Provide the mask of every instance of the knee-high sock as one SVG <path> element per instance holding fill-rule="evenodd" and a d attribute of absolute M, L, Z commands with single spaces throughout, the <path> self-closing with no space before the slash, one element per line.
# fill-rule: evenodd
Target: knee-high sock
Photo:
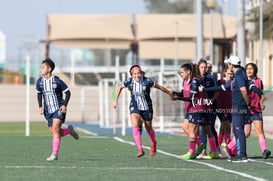
<path fill-rule="evenodd" d="M 213 136 L 209 138 L 210 152 L 217 152 L 217 150 L 215 138 L 214 136 Z"/>
<path fill-rule="evenodd" d="M 53 138 L 53 143 L 52 141 L 53 147 L 53 152 L 52 153 L 56 155 L 58 155 L 59 147 L 60 147 L 60 143 L 61 139 L 59 138 Z"/>
<path fill-rule="evenodd" d="M 196 141 L 195 141 L 197 146 L 201 145 L 200 144 L 200 137 L 199 133 L 196 137 Z"/>
<path fill-rule="evenodd" d="M 219 148 L 220 148 L 223 141 L 224 135 L 219 133 L 218 136 L 218 140 L 219 146 L 218 144 Z"/>
<path fill-rule="evenodd" d="M 262 153 L 266 150 L 266 140 L 264 139 L 259 139 L 259 142 Z"/>
<path fill-rule="evenodd" d="M 155 133 L 153 129 L 149 132 L 148 133 L 148 134 L 150 138 L 152 144 L 155 144 L 156 142 L 155 137 Z"/>
<path fill-rule="evenodd" d="M 70 134 L 71 133 L 70 129 L 66 128 L 62 128 L 62 135 L 61 136 L 63 137 Z"/>
<path fill-rule="evenodd" d="M 230 134 L 225 134 L 224 137 L 226 145 L 228 145 L 230 143 L 231 139 Z"/>
<path fill-rule="evenodd" d="M 141 136 L 139 130 L 139 128 L 133 128 L 133 133 L 134 139 L 136 144 L 139 149 L 142 148 Z"/>
<path fill-rule="evenodd" d="M 192 141 L 190 141 L 189 144 L 189 151 L 191 155 L 194 155 L 195 153 L 195 148 L 196 142 Z"/>
<path fill-rule="evenodd" d="M 227 146 L 227 147 L 231 152 L 232 155 L 237 155 L 237 144 L 235 138 L 233 138 L 231 142 L 230 140 L 230 142 Z"/>

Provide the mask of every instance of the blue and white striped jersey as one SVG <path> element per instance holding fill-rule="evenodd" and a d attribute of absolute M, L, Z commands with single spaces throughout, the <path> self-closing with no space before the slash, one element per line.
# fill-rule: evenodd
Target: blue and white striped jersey
<path fill-rule="evenodd" d="M 36 91 L 37 93 L 41 93 L 43 94 L 44 102 L 44 107 L 45 111 L 50 112 L 48 113 L 53 113 L 57 110 L 62 106 L 64 102 L 63 97 L 63 92 L 67 92 L 69 90 L 67 86 L 59 77 L 55 76 L 51 76 L 50 79 L 47 80 L 43 77 L 41 77 L 37 80 L 36 85 Z"/>
<path fill-rule="evenodd" d="M 152 101 L 150 95 L 150 88 L 155 86 L 155 82 L 153 80 L 149 79 L 146 77 L 142 77 L 140 81 L 138 82 L 136 82 L 133 78 L 129 78 L 129 79 L 123 82 L 124 87 L 128 88 L 131 94 L 131 105 L 133 104 L 134 107 L 138 108 L 138 110 L 149 110 L 152 106 Z"/>

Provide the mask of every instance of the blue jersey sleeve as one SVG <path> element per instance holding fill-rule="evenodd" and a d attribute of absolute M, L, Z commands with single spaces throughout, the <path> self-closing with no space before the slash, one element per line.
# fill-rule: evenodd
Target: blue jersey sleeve
<path fill-rule="evenodd" d="M 69 90 L 67 85 L 60 79 L 59 78 L 61 90 L 65 92 L 67 92 Z"/>
<path fill-rule="evenodd" d="M 221 84 L 213 87 L 203 88 L 203 91 L 206 92 L 213 92 L 224 91 L 229 90 L 230 92 L 231 88 L 231 81 L 230 81 L 225 84 Z"/>
<path fill-rule="evenodd" d="M 131 83 L 132 82 L 132 78 L 129 78 L 123 82 L 123 86 L 126 88 L 128 88 L 128 87 Z"/>
<path fill-rule="evenodd" d="M 42 93 L 41 86 L 40 88 L 41 78 L 39 78 L 36 83 L 36 92 L 38 93 Z"/>
<path fill-rule="evenodd" d="M 152 80 L 148 78 L 147 77 L 147 82 L 149 87 L 154 87 L 155 86 L 155 82 Z"/>
<path fill-rule="evenodd" d="M 263 94 L 263 93 L 255 84 L 252 80 L 248 80 L 248 86 L 251 91 L 253 91 L 259 95 L 260 98 Z"/>
<path fill-rule="evenodd" d="M 200 85 L 200 81 L 199 83 L 198 81 L 194 79 L 195 80 L 192 80 L 190 87 L 191 93 L 198 93 L 198 86 Z"/>
<path fill-rule="evenodd" d="M 236 81 L 239 87 L 240 88 L 244 87 L 249 88 L 247 86 L 249 85 L 246 85 L 246 78 L 245 80 L 246 76 L 242 73 L 244 72 L 242 70 L 239 76 L 236 76 Z"/>

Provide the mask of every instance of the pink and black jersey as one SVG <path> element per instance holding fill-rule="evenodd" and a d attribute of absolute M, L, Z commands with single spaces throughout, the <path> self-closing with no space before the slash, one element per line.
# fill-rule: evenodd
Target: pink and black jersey
<path fill-rule="evenodd" d="M 231 91 L 220 91 L 217 99 L 218 107 L 218 109 L 228 110 L 232 108 L 232 104 Z M 231 83 L 231 80 L 229 81 L 222 79 L 221 79 L 217 81 L 217 85 L 220 86 Z"/>
<path fill-rule="evenodd" d="M 184 101 L 185 107 L 187 113 L 203 113 L 206 108 L 205 103 L 204 105 L 204 100 L 207 99 L 207 94 L 205 93 L 198 92 L 198 87 L 200 84 L 200 80 L 195 78 L 191 81 L 193 82 L 185 81 L 184 79 L 182 87 L 183 97 L 186 98 L 190 98 L 191 96 L 191 101 Z"/>
<path fill-rule="evenodd" d="M 260 102 L 260 95 L 255 92 L 251 90 L 251 86 L 249 89 L 249 95 L 251 102 L 251 114 L 254 114 L 262 112 Z M 255 77 L 252 81 L 259 90 L 261 91 L 263 90 L 263 86 L 262 81 L 260 78 Z"/>

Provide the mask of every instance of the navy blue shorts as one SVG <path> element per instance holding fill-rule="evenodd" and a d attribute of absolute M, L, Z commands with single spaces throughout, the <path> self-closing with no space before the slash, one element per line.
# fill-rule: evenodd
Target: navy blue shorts
<path fill-rule="evenodd" d="M 148 110 L 138 110 L 138 109 L 134 107 L 130 107 L 130 114 L 135 113 L 140 115 L 144 121 L 151 121 L 153 118 L 153 109 L 151 108 Z"/>
<path fill-rule="evenodd" d="M 203 113 L 187 113 L 186 112 L 185 119 L 187 119 L 189 123 L 196 124 L 202 124 L 202 123 L 204 119 L 203 115 L 201 114 Z"/>
<path fill-rule="evenodd" d="M 216 118 L 216 114 L 214 113 L 203 113 L 204 121 L 203 119 L 202 125 L 210 125 L 215 123 Z"/>
<path fill-rule="evenodd" d="M 259 120 L 262 121 L 263 120 L 262 113 L 262 112 L 259 113 L 251 114 L 251 117 L 250 118 L 251 122 L 255 120 Z"/>
<path fill-rule="evenodd" d="M 48 123 L 48 127 L 51 127 L 53 123 L 53 119 L 58 119 L 62 121 L 62 123 L 65 123 L 66 113 L 63 113 L 59 110 L 57 110 L 53 113 L 49 113 L 46 111 L 45 110 L 44 115 Z"/>

